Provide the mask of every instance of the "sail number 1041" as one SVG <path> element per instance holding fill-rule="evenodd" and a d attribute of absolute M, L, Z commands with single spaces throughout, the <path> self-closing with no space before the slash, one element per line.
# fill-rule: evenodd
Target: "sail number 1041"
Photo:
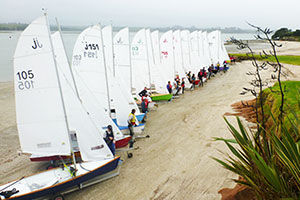
<path fill-rule="evenodd" d="M 32 71 L 33 70 L 29 70 L 25 71 L 17 72 L 16 74 L 18 82 L 18 88 L 21 90 L 27 89 L 31 89 L 34 88 L 34 80 L 33 82 L 34 75 Z"/>

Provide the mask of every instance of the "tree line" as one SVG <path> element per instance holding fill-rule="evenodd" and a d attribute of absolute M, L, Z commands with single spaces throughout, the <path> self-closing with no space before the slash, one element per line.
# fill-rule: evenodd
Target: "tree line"
<path fill-rule="evenodd" d="M 297 29 L 296 31 L 292 31 L 291 29 L 286 28 L 282 28 L 278 30 L 277 30 L 272 37 L 272 39 L 285 40 L 300 40 L 300 30 Z"/>

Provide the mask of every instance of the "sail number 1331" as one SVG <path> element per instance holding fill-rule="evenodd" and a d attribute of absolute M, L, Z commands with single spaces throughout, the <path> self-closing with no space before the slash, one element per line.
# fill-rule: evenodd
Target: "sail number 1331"
<path fill-rule="evenodd" d="M 34 88 L 34 80 L 33 82 L 34 75 L 32 71 L 33 70 L 26 70 L 28 71 L 24 71 L 18 72 L 16 73 L 18 82 L 18 87 L 20 90 L 29 89 L 30 89 Z"/>

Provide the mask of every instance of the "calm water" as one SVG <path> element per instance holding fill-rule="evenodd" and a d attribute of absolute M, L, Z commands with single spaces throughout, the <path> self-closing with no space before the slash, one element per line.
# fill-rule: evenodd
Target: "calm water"
<path fill-rule="evenodd" d="M 21 32 L 0 32 L 0 82 L 8 81 L 12 81 L 13 79 L 13 57 L 18 38 Z M 73 47 L 78 36 L 80 32 L 63 32 L 63 37 L 69 59 L 71 58 Z M 222 34 L 222 38 L 224 41 L 229 39 L 233 36 L 238 39 L 248 40 L 252 40 L 254 38 L 252 34 Z M 226 47 L 230 53 L 236 51 L 236 49 L 233 45 L 229 45 Z M 261 44 L 256 47 L 253 48 L 264 48 Z M 133 37 L 135 33 L 131 33 L 130 36 Z"/>

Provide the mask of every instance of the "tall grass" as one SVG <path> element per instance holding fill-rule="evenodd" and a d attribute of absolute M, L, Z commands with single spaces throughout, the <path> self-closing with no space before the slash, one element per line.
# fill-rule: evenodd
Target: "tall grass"
<path fill-rule="evenodd" d="M 257 199 L 267 200 L 284 199 L 300 199 L 300 129 L 299 110 L 300 105 L 298 92 L 300 83 L 291 81 L 282 83 L 286 86 L 285 96 L 286 100 L 284 112 L 284 119 L 282 124 L 278 122 L 278 113 L 273 114 L 274 110 L 278 110 L 278 103 L 272 103 L 276 109 L 269 109 L 268 114 L 275 127 L 267 131 L 267 141 L 263 141 L 262 138 L 255 139 L 257 132 L 248 132 L 239 118 L 237 118 L 238 130 L 225 119 L 229 129 L 234 139 L 215 138 L 216 140 L 225 142 L 232 154 L 224 160 L 217 158 L 213 158 L 220 164 L 227 169 L 239 175 L 242 179 L 235 180 L 235 182 L 245 185 L 251 188 L 256 195 Z M 269 95 L 272 96 L 275 102 L 277 101 L 279 94 L 276 97 L 276 92 L 270 92 Z M 272 90 L 276 90 L 277 85 L 272 86 Z"/>

